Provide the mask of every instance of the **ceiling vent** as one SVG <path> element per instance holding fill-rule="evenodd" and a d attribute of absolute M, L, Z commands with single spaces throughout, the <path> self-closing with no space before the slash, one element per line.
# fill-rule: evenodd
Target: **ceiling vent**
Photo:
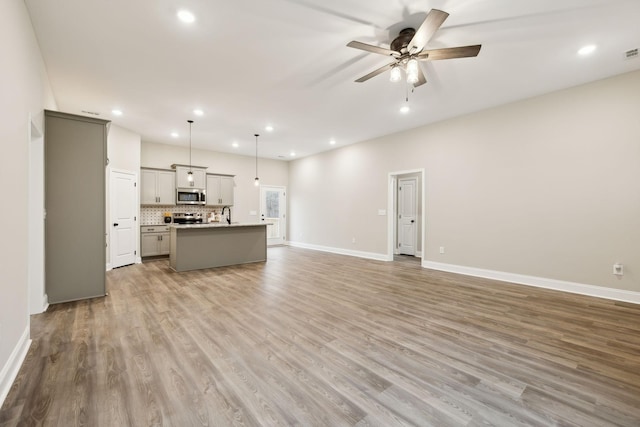
<path fill-rule="evenodd" d="M 625 57 L 626 59 L 630 59 L 638 57 L 638 48 L 634 48 L 636 49 L 632 49 L 625 52 Z"/>

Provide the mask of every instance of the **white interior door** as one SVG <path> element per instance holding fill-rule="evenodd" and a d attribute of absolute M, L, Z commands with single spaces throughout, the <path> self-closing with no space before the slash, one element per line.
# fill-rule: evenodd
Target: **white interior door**
<path fill-rule="evenodd" d="M 136 183 L 136 176 L 134 172 L 112 171 L 110 175 L 110 216 L 111 220 L 110 227 L 110 242 L 111 248 L 110 255 L 112 268 L 115 268 L 135 263 L 136 257 L 136 224 L 137 206 Z"/>
<path fill-rule="evenodd" d="M 410 178 L 403 178 L 399 179 L 398 184 L 398 253 L 408 255 L 415 255 L 416 251 L 417 233 L 416 219 L 417 217 L 417 178 L 414 177 Z"/>
<path fill-rule="evenodd" d="M 261 221 L 269 223 L 267 226 L 267 244 L 270 245 L 284 244 L 286 240 L 286 191 L 285 187 L 266 186 L 261 186 L 260 191 L 260 215 Z"/>

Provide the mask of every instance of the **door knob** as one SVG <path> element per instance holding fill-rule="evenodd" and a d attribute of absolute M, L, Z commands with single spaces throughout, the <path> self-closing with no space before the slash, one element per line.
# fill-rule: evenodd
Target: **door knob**
<path fill-rule="evenodd" d="M 411 220 L 411 223 L 414 223 L 415 221 L 416 220 Z"/>
<path fill-rule="evenodd" d="M 113 226 L 116 227 L 120 224 L 117 223 L 114 223 Z"/>

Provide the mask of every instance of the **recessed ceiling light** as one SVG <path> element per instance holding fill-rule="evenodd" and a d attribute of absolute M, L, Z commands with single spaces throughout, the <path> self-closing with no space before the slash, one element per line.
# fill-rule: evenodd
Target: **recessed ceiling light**
<path fill-rule="evenodd" d="M 238 148 L 239 146 L 240 145 L 236 142 L 233 142 L 232 145 L 234 148 Z"/>
<path fill-rule="evenodd" d="M 400 113 L 405 114 L 409 113 L 410 111 L 410 107 L 407 105 L 403 105 L 400 109 Z"/>
<path fill-rule="evenodd" d="M 578 53 L 579 55 L 584 56 L 588 55 L 592 53 L 596 50 L 596 45 L 588 45 L 583 47 L 578 51 Z"/>
<path fill-rule="evenodd" d="M 174 139 L 175 138 L 179 137 L 179 134 L 176 132 L 172 132 L 171 135 Z"/>
<path fill-rule="evenodd" d="M 297 154 L 293 151 L 291 151 L 290 155 L 291 157 L 295 157 L 296 155 Z"/>
<path fill-rule="evenodd" d="M 271 125 L 267 125 L 265 128 L 266 131 L 270 132 L 274 130 L 273 126 Z"/>
<path fill-rule="evenodd" d="M 177 14 L 178 18 L 183 22 L 188 23 L 193 23 L 195 20 L 195 16 L 190 11 L 186 10 L 179 10 Z"/>
<path fill-rule="evenodd" d="M 199 109 L 194 109 L 193 112 L 196 116 L 203 116 L 204 113 L 203 110 Z"/>
<path fill-rule="evenodd" d="M 113 111 L 112 109 L 112 114 L 116 116 L 120 116 L 124 113 L 121 110 L 115 109 Z"/>
<path fill-rule="evenodd" d="M 330 145 L 335 145 L 336 143 L 335 139 L 331 139 L 329 142 Z"/>

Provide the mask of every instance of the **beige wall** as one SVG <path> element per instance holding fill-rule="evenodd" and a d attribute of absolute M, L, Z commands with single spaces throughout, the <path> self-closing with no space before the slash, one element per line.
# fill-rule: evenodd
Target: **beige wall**
<path fill-rule="evenodd" d="M 112 123 L 109 128 L 107 149 L 108 151 L 109 167 L 113 169 L 124 170 L 139 173 L 141 159 L 141 139 L 140 135 L 127 129 L 117 126 Z"/>
<path fill-rule="evenodd" d="M 10 201 L 0 209 L 0 222 L 8 226 L 4 229 L 0 251 L 0 404 L 8 390 L 16 359 L 11 357 L 13 352 L 18 352 L 29 332 L 28 275 L 29 228 L 26 217 L 30 207 L 28 196 L 30 173 L 30 116 L 36 130 L 43 130 L 43 108 L 55 109 L 56 105 L 46 75 L 46 71 L 24 2 L 20 1 L 2 1 L 0 5 L 0 51 L 2 55 L 0 71 L 0 150 L 5 156 L 0 172 L 0 181 L 10 193 Z M 42 164 L 41 158 L 32 163 Z M 35 175 L 42 177 L 42 171 Z M 42 155 L 41 146 L 37 151 Z M 14 353 L 14 358 L 21 355 Z"/>
<path fill-rule="evenodd" d="M 426 204 L 425 259 L 436 262 L 640 292 L 640 132 L 638 121 L 640 114 L 640 71 L 369 141 L 290 162 L 290 240 L 301 243 L 384 254 L 386 250 L 387 218 L 377 216 L 377 209 L 387 207 L 387 173 L 397 171 L 425 168 Z M 625 276 L 620 279 L 611 275 L 614 262 L 625 263 Z M 445 254 L 439 254 L 439 246 L 445 246 Z"/>
<path fill-rule="evenodd" d="M 259 214 L 259 188 L 254 186 L 255 170 L 255 158 L 230 154 L 197 149 L 192 150 L 192 165 L 207 167 L 207 173 L 215 173 L 233 175 L 235 184 L 234 203 L 232 211 L 234 221 L 246 222 L 258 220 L 258 216 L 250 215 L 251 210 Z M 189 164 L 189 147 L 181 147 L 142 141 L 141 166 L 146 167 L 162 168 L 169 169 L 172 164 Z M 288 186 L 288 167 L 287 162 L 277 160 L 259 159 L 258 170 L 261 185 Z"/>

